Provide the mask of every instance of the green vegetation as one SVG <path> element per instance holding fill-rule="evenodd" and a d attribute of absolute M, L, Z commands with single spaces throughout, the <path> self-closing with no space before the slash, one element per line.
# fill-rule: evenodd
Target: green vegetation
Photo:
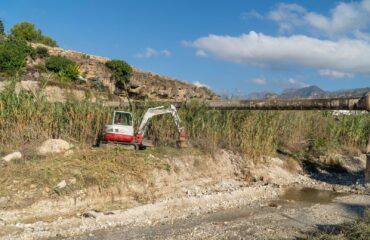
<path fill-rule="evenodd" d="M 344 116 L 338 120 L 328 111 L 246 111 L 238 110 L 232 111 L 210 110 L 200 104 L 194 103 L 187 107 L 180 108 L 179 112 L 191 144 L 201 149 L 211 151 L 221 148 L 228 149 L 239 152 L 250 158 L 258 159 L 260 155 L 275 155 L 278 148 L 283 147 L 302 156 L 307 153 L 325 153 L 329 151 L 339 151 L 345 148 L 352 149 L 364 149 L 370 130 L 370 119 L 369 115 L 353 116 Z M 10 85 L 8 90 L 0 93 L 0 146 L 20 146 L 52 137 L 56 138 L 73 139 L 81 143 L 93 144 L 98 133 L 105 123 L 109 122 L 112 109 L 99 104 L 86 101 L 79 102 L 55 103 L 48 102 L 41 97 L 23 92 L 15 94 Z M 170 116 L 161 116 L 153 119 L 148 134 L 160 144 L 165 145 L 172 145 L 177 137 L 176 128 Z M 144 110 L 137 110 L 133 109 L 136 127 L 141 119 Z"/>
<path fill-rule="evenodd" d="M 49 53 L 47 48 L 39 46 L 38 45 L 35 50 L 38 57 L 42 58 L 46 58 L 49 57 Z"/>
<path fill-rule="evenodd" d="M 110 69 L 112 73 L 112 77 L 116 82 L 116 86 L 120 88 L 121 89 L 127 89 L 127 87 L 126 87 L 130 80 L 130 78 L 132 75 L 132 69 L 130 65 L 124 61 L 120 60 L 111 60 L 106 63 L 106 66 Z"/>
<path fill-rule="evenodd" d="M 9 74 L 13 74 L 18 72 L 25 66 L 26 62 L 26 56 L 34 56 L 35 54 L 34 50 L 24 41 L 19 39 L 10 38 L 0 43 L 0 72 L 5 72 Z"/>
<path fill-rule="evenodd" d="M 78 78 L 79 74 L 79 66 L 73 61 L 61 56 L 51 56 L 46 62 L 46 68 L 51 71 L 55 73 L 59 76 L 62 81 L 75 80 Z"/>
<path fill-rule="evenodd" d="M 0 36 L 5 36 L 5 30 L 4 25 L 2 20 L 0 18 Z"/>
<path fill-rule="evenodd" d="M 43 35 L 41 30 L 36 28 L 34 24 L 27 22 L 21 22 L 16 24 L 11 28 L 10 33 L 11 31 L 11 36 L 20 39 L 30 42 L 39 43 L 47 45 L 52 47 L 56 47 L 57 45 L 56 41 L 54 41 L 51 37 Z"/>
<path fill-rule="evenodd" d="M 58 47 L 57 42 L 54 40 L 49 36 L 41 35 L 41 37 L 40 35 L 36 41 L 34 42 L 39 43 L 52 47 Z"/>
<path fill-rule="evenodd" d="M 370 209 L 368 209 L 363 219 L 361 219 L 355 222 L 342 224 L 333 231 L 328 233 L 317 232 L 307 239 L 314 240 L 366 240 L 370 239 Z"/>

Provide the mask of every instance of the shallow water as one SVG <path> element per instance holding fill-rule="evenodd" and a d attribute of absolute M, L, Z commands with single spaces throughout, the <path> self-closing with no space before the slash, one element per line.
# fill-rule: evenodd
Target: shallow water
<path fill-rule="evenodd" d="M 343 195 L 343 194 L 332 191 L 324 190 L 320 190 L 312 188 L 289 188 L 291 189 L 287 189 L 285 193 L 279 199 L 279 200 L 292 201 L 300 202 L 325 204 L 330 203 L 337 197 Z"/>

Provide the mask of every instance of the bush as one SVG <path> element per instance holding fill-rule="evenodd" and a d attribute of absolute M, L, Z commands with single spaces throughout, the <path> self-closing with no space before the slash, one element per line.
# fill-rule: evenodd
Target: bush
<path fill-rule="evenodd" d="M 52 47 L 56 47 L 58 46 L 55 40 L 54 41 L 51 37 L 43 35 L 39 37 L 36 41 L 39 43 Z"/>
<path fill-rule="evenodd" d="M 27 22 L 22 22 L 14 25 L 11 29 L 11 36 L 15 37 L 16 38 L 31 42 L 37 43 L 41 43 L 52 47 L 56 47 L 58 45 L 57 44 L 52 38 L 48 36 L 42 35 L 42 31 L 40 29 L 36 29 L 35 25 L 31 23 Z"/>
<path fill-rule="evenodd" d="M 25 66 L 26 62 L 26 56 L 34 56 L 35 52 L 32 47 L 31 47 L 24 41 L 17 39 L 10 38 L 0 43 L 0 71 L 5 72 L 12 74 L 19 71 L 23 67 Z"/>
<path fill-rule="evenodd" d="M 78 78 L 79 74 L 79 66 L 73 61 L 61 56 L 52 56 L 47 60 L 46 65 L 45 63 L 47 69 L 53 72 L 57 73 L 61 80 L 74 80 Z"/>
<path fill-rule="evenodd" d="M 126 89 L 126 86 L 129 82 L 132 75 L 132 69 L 130 65 L 124 61 L 120 60 L 112 60 L 107 62 L 106 61 L 106 66 L 110 69 L 112 73 L 112 77 L 116 82 L 116 86 L 121 89 Z"/>
<path fill-rule="evenodd" d="M 43 47 L 40 47 L 40 46 L 35 49 L 37 50 L 35 50 L 38 57 L 43 58 L 49 57 L 49 53 L 47 48 Z"/>

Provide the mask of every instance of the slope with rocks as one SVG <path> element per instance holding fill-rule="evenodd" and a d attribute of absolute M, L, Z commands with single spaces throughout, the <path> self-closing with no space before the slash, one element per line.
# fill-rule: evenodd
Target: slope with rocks
<path fill-rule="evenodd" d="M 79 65 L 81 77 L 80 81 L 69 85 L 56 80 L 54 76 L 46 71 L 42 67 L 46 59 L 28 59 L 26 67 L 26 72 L 23 77 L 19 87 L 24 90 L 34 90 L 40 88 L 40 83 L 44 81 L 48 82 L 47 86 L 43 88 L 47 97 L 54 101 L 63 101 L 67 99 L 66 95 L 71 95 L 79 100 L 93 93 L 95 88 L 97 93 L 93 94 L 94 98 L 100 95 L 100 98 L 113 100 L 122 100 L 126 99 L 128 94 L 130 99 L 141 100 L 161 100 L 184 101 L 191 99 L 205 99 L 209 100 L 218 98 L 217 95 L 207 88 L 198 86 L 150 72 L 144 71 L 134 68 L 127 91 L 121 91 L 116 87 L 110 71 L 104 64 L 111 59 L 108 58 L 85 54 L 80 52 L 68 50 L 56 47 L 49 47 L 39 44 L 31 44 L 34 48 L 41 46 L 47 48 L 51 56 L 63 56 L 74 61 Z M 104 90 L 97 88 L 97 83 L 101 84 Z"/>

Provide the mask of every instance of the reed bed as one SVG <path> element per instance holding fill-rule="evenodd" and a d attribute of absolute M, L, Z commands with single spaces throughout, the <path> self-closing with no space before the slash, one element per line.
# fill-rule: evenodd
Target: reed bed
<path fill-rule="evenodd" d="M 211 110 L 201 103 L 195 101 L 186 107 L 180 108 L 179 113 L 185 127 L 190 144 L 206 151 L 213 151 L 220 148 L 230 149 L 252 157 L 256 157 L 264 155 L 274 155 L 279 148 L 289 149 L 294 152 L 305 152 L 309 151 L 322 152 L 337 150 L 347 148 L 364 149 L 370 132 L 370 117 L 367 115 L 335 117 L 330 111 L 281 111 Z M 43 97 L 42 92 L 35 94 L 15 91 L 15 84 L 10 84 L 6 89 L 0 93 L 0 153 L 36 143 L 48 138 L 62 138 L 82 144 L 94 144 L 97 135 L 105 123 L 110 121 L 113 108 L 105 107 L 99 103 L 92 103 L 88 101 L 69 101 L 65 103 L 55 103 L 49 102 Z M 159 116 L 152 120 L 148 135 L 156 143 L 162 145 L 173 145 L 177 135 L 175 126 L 170 116 Z M 137 127 L 145 109 L 133 109 L 135 123 Z"/>

